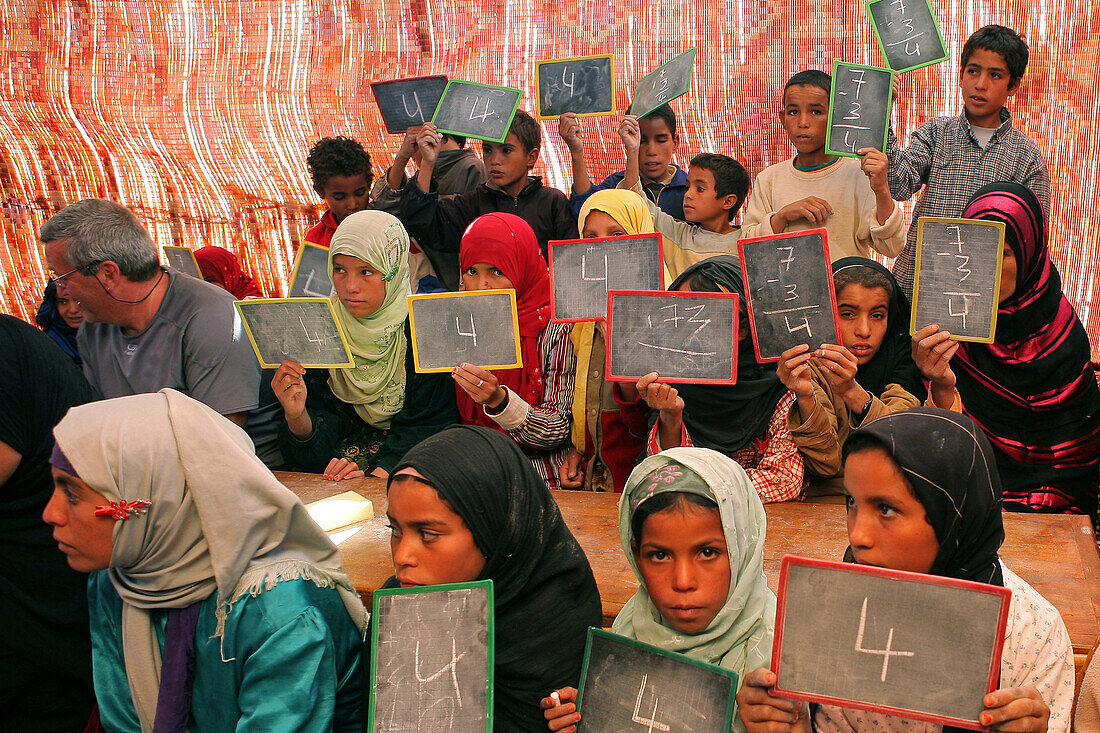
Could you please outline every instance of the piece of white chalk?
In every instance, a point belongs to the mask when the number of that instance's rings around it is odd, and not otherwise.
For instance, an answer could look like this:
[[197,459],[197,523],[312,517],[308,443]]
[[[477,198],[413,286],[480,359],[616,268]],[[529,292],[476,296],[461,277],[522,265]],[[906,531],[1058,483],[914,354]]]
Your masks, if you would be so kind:
[[554,700],[556,705],[560,705],[561,702],[559,694],[557,691],[553,691],[550,695]]

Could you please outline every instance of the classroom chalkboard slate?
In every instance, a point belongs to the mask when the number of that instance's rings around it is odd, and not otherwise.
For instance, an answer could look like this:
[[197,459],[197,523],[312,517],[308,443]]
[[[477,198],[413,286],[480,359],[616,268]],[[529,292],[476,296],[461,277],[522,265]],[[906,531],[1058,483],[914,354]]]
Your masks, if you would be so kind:
[[450,79],[431,119],[440,133],[448,133],[493,142],[503,142],[506,137],[523,93],[517,89],[487,85]]
[[242,319],[262,368],[277,368],[284,359],[296,360],[304,367],[353,367],[351,354],[345,338],[336,321],[331,302],[326,298],[275,298],[241,300],[234,303]]
[[491,579],[466,583],[376,590],[373,596],[368,730],[374,733],[391,733],[417,731],[493,731],[494,597]]
[[518,314],[514,290],[488,290],[480,291],[415,295],[409,297],[410,320],[416,372],[448,372],[464,362],[486,369],[518,368],[522,366],[519,343]]
[[607,291],[612,290],[663,290],[663,247],[661,234],[655,233],[613,237],[555,241],[549,243],[550,274],[553,294],[551,308],[552,320],[567,322],[605,319],[607,310]]
[[866,5],[883,56],[891,69],[898,72],[905,72],[942,62],[949,56],[929,0],[870,0]]
[[615,99],[614,74],[614,58],[611,54],[585,57],[542,61],[536,62],[538,119],[552,119],[571,112],[581,116],[593,116],[613,114]]
[[831,154],[858,158],[857,150],[870,147],[884,152],[889,126],[893,87],[893,76],[891,70],[875,67],[834,62],[826,143],[826,151]]
[[329,297],[332,293],[332,286],[328,271],[328,263],[329,249],[312,243],[302,242],[292,270],[289,293],[289,297]]
[[778,678],[773,695],[879,712],[943,724],[977,729],[984,695],[996,688],[999,679],[1001,651],[1011,592],[1002,587],[867,566],[787,556],[782,561],[772,667]]
[[739,295],[722,293],[619,291],[611,290],[608,295],[606,351],[607,379],[611,381],[634,381],[651,372],[658,372],[662,382],[728,384],[736,383],[739,303]]
[[915,260],[914,302],[911,324],[911,334],[933,323],[950,332],[956,340],[991,343],[995,337],[1000,285],[1001,263],[1004,241],[1004,224],[1000,222],[926,217],[919,217],[918,223],[917,246]]
[[578,726],[578,733],[604,733],[612,731],[627,731],[641,733],[725,733],[729,730],[734,710],[738,680],[735,672],[680,654],[668,651],[599,629],[589,628],[584,663],[577,702],[582,718]]
[[163,249],[168,265],[174,269],[187,275],[199,279],[203,279],[198,263],[193,251],[187,247],[165,246]]
[[629,114],[641,117],[661,106],[687,93],[689,90],[697,48],[693,48],[676,56],[642,78],[636,87],[629,110]]
[[759,361],[777,361],[784,350],[805,343],[815,348],[824,343],[839,343],[838,319],[826,230],[820,228],[796,232],[743,239],[738,243],[754,346]]
[[393,133],[404,133],[408,128],[420,125],[431,118],[447,84],[447,77],[443,75],[436,75],[371,83],[371,87],[388,132]]

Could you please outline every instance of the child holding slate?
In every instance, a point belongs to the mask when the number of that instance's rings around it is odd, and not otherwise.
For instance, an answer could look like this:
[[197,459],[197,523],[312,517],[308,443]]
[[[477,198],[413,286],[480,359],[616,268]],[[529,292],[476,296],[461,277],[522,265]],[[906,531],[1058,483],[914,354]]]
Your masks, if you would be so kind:
[[[999,689],[985,696],[979,722],[992,731],[1069,731],[1074,685],[1074,661],[1066,627],[1055,608],[1000,561],[997,552],[1004,539],[1000,485],[990,444],[971,420],[956,413],[934,408],[917,408],[884,416],[856,430],[844,446],[844,480],[847,493],[849,546],[847,561],[1002,586],[1013,592],[1001,658]],[[777,676],[762,666],[749,674],[738,696],[740,715],[750,733],[812,730],[822,733],[847,732],[886,733],[905,730],[939,731],[939,725],[904,720],[888,715],[817,704],[808,712],[799,702],[770,696],[768,690]]]
[[410,293],[407,234],[396,217],[377,211],[362,211],[348,217],[339,225],[329,248],[329,274],[335,291],[330,298],[340,328],[347,336],[355,367],[308,371],[292,359],[283,362],[272,377],[271,387],[284,409],[285,421],[279,431],[279,444],[285,460],[296,470],[323,472],[325,478],[337,480],[370,474],[385,477],[406,449],[458,419],[453,390],[444,374],[415,372],[409,332],[407,298]]
[[[963,217],[1005,223],[1005,238],[995,340],[992,344],[961,342],[952,362],[965,412],[984,430],[992,445],[1004,490],[1006,510],[1088,514],[1096,522],[1098,468],[1100,464],[1100,393],[1092,367],[1089,339],[1073,308],[1062,291],[1060,276],[1048,253],[1045,210],[1033,192],[1018,183],[996,183],[978,189],[963,213]],[[946,339],[951,335],[932,324],[913,337]]]
[[[646,197],[674,219],[684,220],[683,198],[687,188],[687,174],[672,161],[678,144],[676,115],[669,105],[665,104],[638,119],[640,136],[639,149],[641,187]],[[585,159],[580,124],[575,113],[565,113],[559,118],[559,133],[570,152],[573,180],[570,201],[571,210],[578,215],[586,199],[598,191],[617,188],[625,176],[625,170],[610,175],[598,184],[592,184]]]
[[498,432],[479,426],[454,426],[434,435],[409,451],[394,470],[387,487],[387,516],[395,574],[383,587],[429,585],[491,579],[494,585],[495,614],[494,729],[503,733],[546,730],[538,702],[547,689],[579,684],[587,627],[602,625],[602,609],[599,593],[586,556],[562,518],[555,501],[516,444]]
[[822,227],[827,229],[830,255],[834,261],[847,256],[869,256],[871,249],[888,257],[895,257],[905,245],[904,216],[892,198],[886,176],[887,156],[871,147],[859,150],[862,159],[828,155],[825,150],[832,78],[818,69],[798,72],[788,80],[783,92],[783,108],[779,113],[781,123],[797,153],[792,159],[768,167],[756,177],[745,215],[742,236],[751,237]]
[[785,351],[779,363],[778,374],[797,399],[787,421],[810,473],[823,479],[841,475],[840,449],[850,432],[861,424],[888,413],[918,406],[928,397],[923,379],[929,379],[932,393],[927,405],[962,411],[949,362],[959,343],[931,336],[913,343],[909,335],[910,305],[888,269],[876,262],[862,257],[846,257],[833,263],[833,273],[842,344],[822,344],[812,352],[806,343]]
[[[624,402],[613,383],[606,381],[605,321],[573,323],[570,339],[578,362],[572,409],[572,448],[560,466],[561,488],[605,491],[622,491],[627,477],[644,451],[648,411],[643,404]],[[653,233],[652,219],[643,200],[635,192],[618,189],[604,189],[588,197],[582,206],[579,221],[580,237],[591,238]]]
[[571,407],[576,373],[576,359],[570,339],[570,324],[550,323],[550,275],[530,225],[515,215],[494,212],[477,218],[462,235],[460,258],[463,291],[510,289],[516,291],[522,368],[489,370],[464,362],[453,373],[460,417],[463,424],[478,424],[508,433],[525,451],[537,471],[551,488],[558,488],[559,467],[570,450]]
[[[766,520],[763,507],[745,471],[735,462],[717,452],[699,448],[675,448],[645,459],[632,471],[619,503],[619,530],[622,546],[640,582],[639,590],[624,606],[611,628],[615,633],[736,671],[740,685],[747,673],[770,660],[776,601],[762,570]],[[571,732],[582,717],[575,703],[578,691],[572,687],[556,690],[557,698],[547,697],[540,702],[551,731]],[[735,712],[732,732],[745,729]]]
[[367,208],[372,177],[370,157],[357,140],[340,136],[323,138],[313,145],[306,160],[315,192],[324,199],[328,208],[318,224],[307,231],[303,241],[327,247],[339,224],[349,215]]
[[484,141],[481,146],[489,181],[463,194],[450,198],[441,198],[432,180],[442,143],[442,136],[431,122],[425,123],[417,137],[421,158],[418,174],[401,192],[401,218],[424,251],[458,252],[464,230],[480,215],[492,212],[505,212],[517,215],[528,223],[534,231],[544,259],[548,241],[572,238],[577,222],[569,207],[568,199],[561,191],[543,185],[541,178],[528,175],[539,158],[542,136],[539,123],[523,110],[517,110],[504,143]]
[[787,417],[795,398],[777,376],[774,364],[757,362],[749,330],[741,268],[737,258],[725,255],[711,257],[685,270],[669,287],[669,291],[738,293],[741,300],[740,322],[738,328],[737,383],[733,385],[681,384],[676,387],[659,382],[657,372],[646,375],[634,386],[623,382],[622,392],[628,400],[637,392],[657,416],[649,435],[647,452],[653,454],[677,446],[699,446],[713,449],[729,456],[744,468],[764,503],[800,499],[804,486],[804,462],[788,426]]
[[924,188],[913,211],[906,245],[894,265],[895,275],[907,294],[912,295],[918,217],[958,217],[974,192],[984,185],[998,181],[1015,181],[1027,187],[1038,197],[1044,212],[1049,212],[1049,175],[1046,163],[1035,142],[1013,126],[1006,103],[1018,90],[1027,65],[1029,53],[1025,40],[1013,29],[991,24],[976,31],[963,46],[959,79],[965,109],[963,115],[932,119],[912,133],[910,148],[902,150],[891,130],[886,151],[889,161],[887,176],[894,199],[905,200]]
[[[689,266],[715,254],[734,253],[742,231],[731,223],[744,201],[749,189],[749,175],[737,160],[717,153],[701,153],[692,159],[688,172],[688,188],[683,201],[685,221],[678,221],[647,200],[657,231],[662,234],[665,265],[670,275],[675,278]],[[643,196],[639,173],[640,128],[637,118],[627,115],[620,126],[619,134],[623,142],[627,160],[625,175],[619,186]]]

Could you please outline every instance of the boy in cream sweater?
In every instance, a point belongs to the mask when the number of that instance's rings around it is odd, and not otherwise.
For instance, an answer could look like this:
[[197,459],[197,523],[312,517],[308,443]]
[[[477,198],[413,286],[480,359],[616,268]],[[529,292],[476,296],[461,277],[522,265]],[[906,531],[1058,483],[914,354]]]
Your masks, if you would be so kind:
[[742,238],[821,227],[827,228],[830,256],[833,261],[849,256],[869,257],[871,248],[888,257],[894,257],[904,248],[906,232],[903,215],[892,198],[886,176],[887,158],[883,152],[872,148],[859,149],[860,159],[828,155],[825,150],[831,86],[831,76],[819,70],[807,70],[794,75],[785,85],[780,120],[797,154],[791,159],[768,167],[757,176],[749,199],[742,230]]

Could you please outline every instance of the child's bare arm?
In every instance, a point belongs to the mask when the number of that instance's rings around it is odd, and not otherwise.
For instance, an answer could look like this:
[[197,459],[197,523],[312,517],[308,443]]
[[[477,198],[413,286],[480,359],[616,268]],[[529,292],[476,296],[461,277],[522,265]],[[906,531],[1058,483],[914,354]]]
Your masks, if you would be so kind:
[[417,151],[417,137],[423,127],[415,126],[408,129],[396,154],[394,161],[387,174],[387,181],[390,188],[394,191],[399,191],[403,186],[405,178],[405,169],[409,161]]
[[584,155],[582,136],[580,123],[575,113],[567,113],[560,116],[559,121],[559,133],[566,145],[570,154],[573,178],[572,193],[582,195],[588,193],[592,186]]
[[417,177],[417,182],[422,191],[431,192],[431,182],[435,164],[442,144],[442,136],[433,124],[429,122],[424,124],[420,132],[417,136],[417,145],[421,154],[421,160]]
[[895,210],[896,205],[892,197],[887,176],[889,161],[885,153],[873,148],[863,148],[857,151],[862,157],[861,166],[868,179],[876,200],[876,219],[879,225],[885,224]]
[[626,159],[624,179],[620,187],[630,189],[639,184],[639,160],[640,138],[640,128],[637,118],[631,115],[626,115],[621,122],[618,133],[623,142]]

